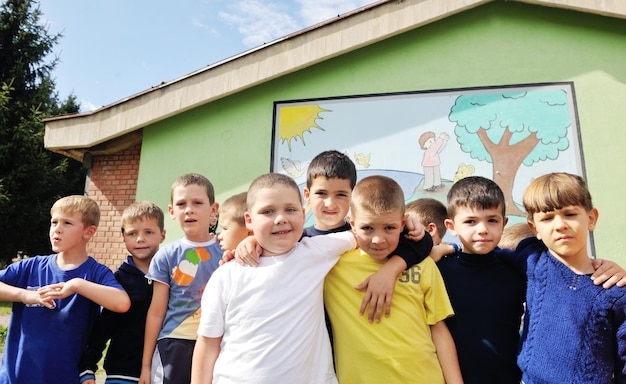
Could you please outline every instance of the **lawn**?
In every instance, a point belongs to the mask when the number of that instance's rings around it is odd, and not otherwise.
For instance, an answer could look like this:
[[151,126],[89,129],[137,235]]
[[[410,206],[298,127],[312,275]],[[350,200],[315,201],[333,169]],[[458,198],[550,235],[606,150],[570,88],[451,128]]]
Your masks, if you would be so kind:
[[[11,313],[12,309],[12,302],[0,302],[0,315],[8,315]],[[7,333],[7,327],[3,325],[0,325],[0,351],[2,351],[3,350],[6,337]]]

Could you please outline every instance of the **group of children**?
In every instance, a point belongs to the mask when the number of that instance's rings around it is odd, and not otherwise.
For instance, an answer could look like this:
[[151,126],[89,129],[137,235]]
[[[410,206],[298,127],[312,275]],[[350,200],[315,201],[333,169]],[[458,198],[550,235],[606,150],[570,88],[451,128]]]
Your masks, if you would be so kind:
[[[532,180],[522,199],[529,219],[506,245],[503,238],[507,221],[504,196],[495,182],[479,176],[458,180],[449,191],[447,207],[433,199],[420,199],[406,205],[402,189],[392,178],[372,175],[357,182],[353,161],[338,151],[324,151],[310,163],[304,196],[315,218],[315,225],[305,228],[305,213],[299,188],[291,177],[273,172],[254,179],[247,192],[233,196],[218,206],[211,182],[200,174],[184,174],[173,183],[168,211],[184,232],[182,238],[159,248],[165,237],[163,212],[153,203],[142,201],[127,207],[122,216],[122,234],[129,256],[115,273],[88,256],[86,246],[98,226],[99,210],[95,201],[83,196],[62,197],[51,209],[50,239],[54,255],[29,258],[0,271],[0,300],[15,302],[0,371],[0,383],[95,383],[94,371],[109,339],[105,367],[108,383],[378,383],[382,382],[475,383],[614,383],[626,381],[626,289],[625,271],[614,263],[593,261],[588,256],[587,237],[599,218],[583,178],[558,172]],[[219,210],[220,231],[216,237],[208,231]],[[460,245],[441,243],[446,231],[459,238]],[[238,261],[219,266],[224,252],[236,254]],[[532,237],[517,244],[531,229]]]

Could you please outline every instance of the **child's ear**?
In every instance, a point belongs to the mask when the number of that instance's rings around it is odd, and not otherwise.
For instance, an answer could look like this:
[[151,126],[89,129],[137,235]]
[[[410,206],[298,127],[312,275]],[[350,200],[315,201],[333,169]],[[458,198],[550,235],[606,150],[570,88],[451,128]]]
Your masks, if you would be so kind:
[[175,218],[173,209],[173,205],[172,204],[168,204],[168,211],[172,220],[176,219]]
[[529,227],[533,233],[534,233],[537,238],[537,239],[541,240],[541,238],[537,231],[533,221],[532,220],[528,220],[527,222],[529,226]]
[[304,198],[307,202],[307,204],[310,196],[310,191],[306,186],[303,190],[303,194]]
[[97,228],[95,225],[89,225],[86,229],[84,233],[84,237],[87,239],[89,239],[95,235]]
[[408,218],[408,214],[405,213],[403,216],[402,223],[403,228],[406,227],[407,222]]
[[445,218],[444,223],[447,229],[453,236],[457,236],[457,232],[455,230],[454,221],[450,219],[446,219]]
[[597,209],[593,207],[588,213],[588,217],[589,223],[588,228],[589,232],[594,230],[597,223],[598,217],[599,219],[599,213]]
[[246,227],[249,231],[249,232],[253,232],[252,225],[251,215],[246,211],[244,214],[244,219]]

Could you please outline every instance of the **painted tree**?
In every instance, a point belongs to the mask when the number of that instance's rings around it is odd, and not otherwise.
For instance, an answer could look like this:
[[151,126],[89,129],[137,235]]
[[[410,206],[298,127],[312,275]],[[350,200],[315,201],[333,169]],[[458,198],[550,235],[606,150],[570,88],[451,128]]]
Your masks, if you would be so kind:
[[493,172],[492,178],[501,188],[506,196],[507,214],[524,215],[512,198],[513,183],[520,165],[530,166],[537,162],[557,158],[560,151],[566,150],[570,144],[566,134],[571,126],[570,110],[568,104],[568,95],[564,89],[542,89],[527,91],[460,95],[449,113],[449,120],[456,123],[455,132],[460,148],[474,159],[491,163]]

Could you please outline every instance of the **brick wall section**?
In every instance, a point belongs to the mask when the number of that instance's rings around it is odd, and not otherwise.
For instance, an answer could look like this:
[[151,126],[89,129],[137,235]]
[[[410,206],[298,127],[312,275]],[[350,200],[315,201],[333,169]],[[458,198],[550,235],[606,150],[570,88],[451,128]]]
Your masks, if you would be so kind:
[[113,155],[99,156],[94,156],[91,171],[91,177],[88,187],[88,196],[94,199],[99,204],[101,211],[100,225],[95,235],[88,244],[88,253],[102,263],[108,266],[113,270],[117,269],[127,254],[121,235],[121,216],[124,209],[136,200],[136,187],[139,168],[141,143]]

